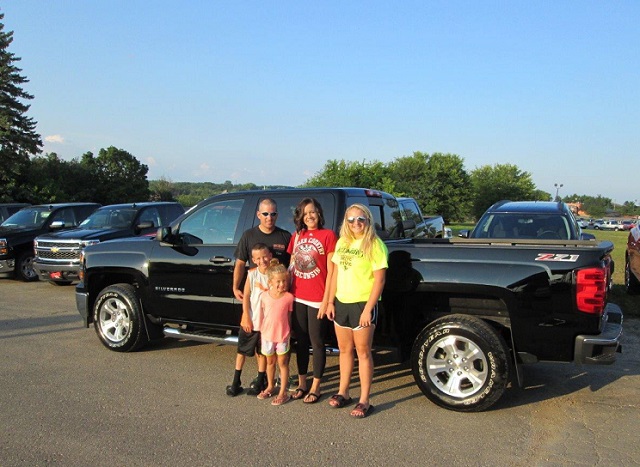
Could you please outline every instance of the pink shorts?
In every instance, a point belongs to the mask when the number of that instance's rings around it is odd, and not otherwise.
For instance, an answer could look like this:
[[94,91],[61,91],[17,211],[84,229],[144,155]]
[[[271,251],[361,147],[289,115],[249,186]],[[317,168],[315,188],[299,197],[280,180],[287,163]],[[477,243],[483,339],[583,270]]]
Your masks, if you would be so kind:
[[288,338],[285,342],[278,342],[278,343],[261,339],[261,353],[266,356],[270,356],[275,354],[279,355],[283,355],[288,353],[290,349],[290,342]]

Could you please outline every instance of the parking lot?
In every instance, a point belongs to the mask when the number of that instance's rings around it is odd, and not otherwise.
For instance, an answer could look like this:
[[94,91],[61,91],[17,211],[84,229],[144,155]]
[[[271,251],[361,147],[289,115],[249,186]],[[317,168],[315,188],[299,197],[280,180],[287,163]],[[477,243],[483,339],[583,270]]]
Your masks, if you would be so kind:
[[[136,353],[121,354],[105,350],[91,329],[83,328],[75,309],[74,287],[57,287],[43,282],[27,283],[0,279],[0,356],[3,362],[0,383],[0,466],[214,465],[390,465],[638,465],[640,417],[640,322],[626,319],[622,353],[614,366],[580,367],[568,364],[539,364],[525,367],[526,388],[511,388],[502,400],[488,412],[467,414],[451,412],[431,404],[418,390],[407,367],[393,362],[385,352],[378,352],[371,402],[377,409],[364,421],[350,418],[347,409],[330,409],[326,398],[338,388],[338,357],[329,357],[321,402],[311,406],[295,400],[278,408],[243,394],[232,399],[224,394],[233,372],[235,347],[171,340],[164,340]],[[255,362],[249,362],[242,381],[246,387],[255,373]],[[355,383],[352,395],[357,396],[359,387]]]

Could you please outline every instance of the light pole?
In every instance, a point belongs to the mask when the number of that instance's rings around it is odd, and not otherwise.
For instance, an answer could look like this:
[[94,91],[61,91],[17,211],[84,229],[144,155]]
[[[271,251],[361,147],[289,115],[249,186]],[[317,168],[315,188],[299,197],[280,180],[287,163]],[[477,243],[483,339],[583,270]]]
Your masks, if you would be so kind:
[[554,187],[556,188],[556,192],[555,201],[559,201],[559,191],[563,186],[563,184],[554,183]]

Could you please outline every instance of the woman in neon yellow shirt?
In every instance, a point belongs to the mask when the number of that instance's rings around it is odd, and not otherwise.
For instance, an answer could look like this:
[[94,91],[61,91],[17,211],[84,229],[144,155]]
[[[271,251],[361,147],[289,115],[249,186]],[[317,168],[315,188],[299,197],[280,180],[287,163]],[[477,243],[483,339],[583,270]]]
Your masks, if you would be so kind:
[[384,285],[387,266],[387,247],[377,235],[373,226],[371,212],[365,205],[353,204],[346,211],[340,234],[332,260],[336,264],[330,287],[327,316],[333,320],[340,353],[340,383],[338,393],[330,398],[329,403],[333,408],[341,408],[351,403],[352,399],[349,394],[349,386],[354,364],[354,348],[358,356],[361,391],[359,402],[351,412],[352,417],[365,418],[373,407],[370,403],[369,399],[373,375],[372,342],[378,315],[378,304]]

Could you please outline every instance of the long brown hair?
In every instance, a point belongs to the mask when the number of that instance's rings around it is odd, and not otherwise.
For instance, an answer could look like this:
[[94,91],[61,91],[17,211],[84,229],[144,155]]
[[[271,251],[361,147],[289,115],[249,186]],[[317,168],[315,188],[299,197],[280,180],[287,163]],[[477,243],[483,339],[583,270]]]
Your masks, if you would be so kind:
[[318,228],[320,229],[324,227],[324,216],[322,207],[318,201],[314,198],[310,197],[306,197],[301,200],[296,207],[294,213],[294,222],[297,233],[307,228],[304,222],[304,211],[305,207],[309,204],[313,204],[314,207],[318,215]]

